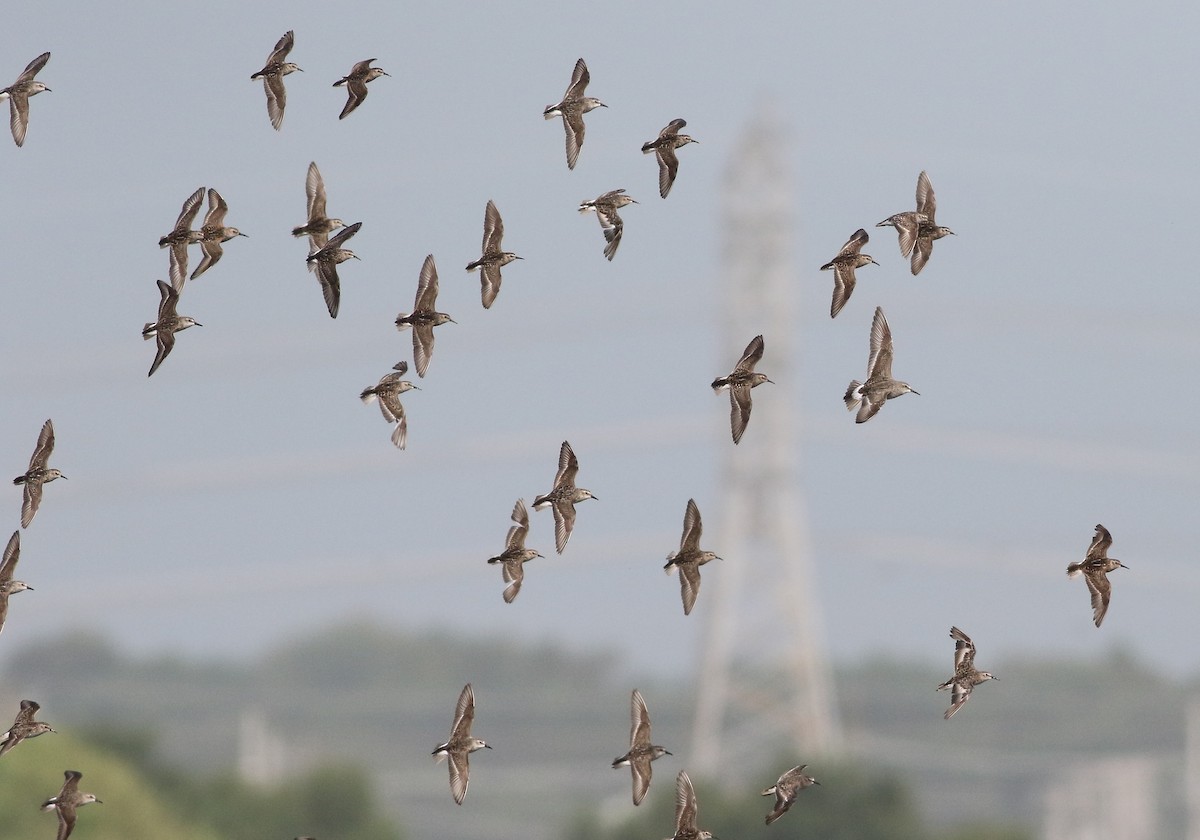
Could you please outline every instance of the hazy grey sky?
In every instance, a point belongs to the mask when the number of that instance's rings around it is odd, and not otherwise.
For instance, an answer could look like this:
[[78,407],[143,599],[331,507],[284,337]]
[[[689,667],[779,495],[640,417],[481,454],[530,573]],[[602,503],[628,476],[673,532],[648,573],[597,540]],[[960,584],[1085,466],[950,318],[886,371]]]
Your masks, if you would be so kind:
[[[721,553],[719,468],[729,446],[727,400],[708,391],[753,333],[726,345],[720,243],[723,176],[746,125],[767,109],[787,125],[796,210],[797,380],[756,392],[756,418],[793,396],[799,416],[819,594],[832,656],[855,657],[877,650],[949,661],[948,626],[963,625],[992,661],[1016,650],[1094,654],[1116,643],[1192,672],[1200,662],[1193,646],[1162,643],[1194,636],[1200,583],[1193,538],[1198,479],[1195,313],[1200,300],[1185,243],[1200,186],[1195,4],[1056,9],[1041,3],[735,4],[705,12],[692,3],[358,5],[211,2],[204,5],[123,4],[121,14],[48,2],[0,32],[0,83],[8,84],[37,53],[51,50],[23,149],[0,136],[4,297],[0,313],[0,455],[11,476],[23,471],[43,420],[54,418],[64,482],[53,483],[23,541],[21,576],[37,589],[14,599],[0,652],[72,626],[98,628],[132,649],[218,655],[258,650],[284,636],[350,616],[615,650],[646,669],[690,665],[709,593],[685,621],[676,583],[660,573],[690,496],[706,515],[706,545]],[[224,260],[185,290],[179,309],[206,325],[179,335],[173,356],[147,381],[154,348],[137,334],[154,315],[168,256],[155,245],[198,185],[220,189],[246,238],[228,243]],[[378,411],[355,398],[412,349],[391,322],[411,301],[427,253],[438,261],[442,308],[460,323],[441,327],[424,389],[407,394],[409,450],[394,451]],[[550,513],[533,513],[529,544],[551,557],[531,563],[520,599],[503,605],[499,571],[483,562],[502,547],[513,502],[549,490],[561,440],[570,439],[582,463],[578,481],[601,498],[583,505],[567,554],[554,557]],[[364,223],[342,272],[342,313],[331,321],[290,227],[304,222],[304,173],[310,160],[322,168],[332,215]],[[848,380],[864,375],[870,313],[883,305],[896,338],[895,374],[919,389],[858,428],[840,401]],[[940,222],[956,230],[915,279],[879,219],[912,206],[916,176],[925,168],[937,192]],[[1083,582],[1065,580],[1065,564],[1082,557],[1097,521],[1111,529],[1122,561],[1105,627],[1093,628]],[[561,96],[580,55],[606,108],[593,112],[577,170],[566,169],[561,124],[539,114]],[[487,199],[504,214],[507,247],[527,258],[506,268],[499,301],[486,313],[465,263],[477,257]],[[860,225],[872,234],[854,298],[835,322],[827,318],[832,276],[817,270]],[[283,131],[270,129],[261,84],[248,80],[287,29],[297,33]],[[678,115],[701,144],[684,148],[671,198],[657,198],[655,162],[638,148]],[[609,264],[595,217],[576,215],[577,202],[619,186],[642,202],[625,210],[625,242]],[[330,85],[366,56],[388,71],[353,116],[336,120],[346,94]],[[7,490],[10,526],[19,523],[20,489]]]

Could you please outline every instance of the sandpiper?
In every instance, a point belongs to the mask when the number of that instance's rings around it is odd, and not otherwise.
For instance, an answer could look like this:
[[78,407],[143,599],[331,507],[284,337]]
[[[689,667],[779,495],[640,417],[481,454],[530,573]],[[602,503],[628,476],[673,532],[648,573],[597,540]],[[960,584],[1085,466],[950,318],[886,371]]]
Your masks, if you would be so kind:
[[923,201],[933,192],[927,175],[923,170],[918,177],[916,192],[917,210],[901,212],[890,216],[877,224],[876,227],[892,226],[897,230],[899,247],[902,257],[909,257],[914,249],[920,224],[929,220],[923,207]]
[[938,686],[938,691],[950,689],[952,693],[952,703],[944,714],[944,719],[948,720],[967,702],[974,687],[988,680],[997,679],[992,673],[976,670],[974,666],[975,647],[970,638],[957,627],[951,627],[950,636],[956,640],[955,653],[955,673],[951,678]]
[[467,683],[461,693],[456,706],[455,715],[449,739],[435,748],[432,753],[439,762],[444,758],[448,759],[449,775],[451,791],[456,803],[461,805],[466,795],[469,781],[469,754],[481,748],[492,748],[484,741],[470,735],[474,714],[475,701],[471,684]]
[[57,469],[47,468],[46,464],[53,451],[55,439],[52,421],[48,419],[42,426],[35,449],[30,459],[27,471],[13,479],[14,485],[24,485],[21,524],[21,528],[27,528],[36,514],[41,501],[43,485],[59,478],[68,478]]
[[933,189],[926,172],[922,171],[918,178],[916,189],[917,210],[895,214],[880,222],[876,226],[892,226],[897,229],[901,254],[905,257],[911,256],[911,274],[918,275],[931,256],[933,240],[955,233],[948,228],[936,225],[936,201]]
[[341,219],[326,217],[326,192],[323,179],[315,162],[310,162],[306,177],[307,221],[305,225],[293,228],[292,235],[298,237],[307,235],[310,240],[310,250],[318,250],[326,245],[329,233],[346,225]]
[[356,109],[365,99],[368,94],[367,84],[379,77],[391,75],[379,67],[369,67],[374,58],[370,58],[355,63],[348,75],[333,83],[333,87],[346,86],[348,94],[348,99],[338,118],[343,119]]
[[294,45],[294,32],[290,30],[279,39],[262,69],[251,76],[251,81],[262,77],[267,100],[267,108],[270,121],[275,130],[280,130],[286,104],[286,92],[283,80],[283,76],[302,69],[297,64],[284,61]]
[[21,580],[15,580],[14,576],[20,553],[20,544],[19,531],[14,531],[4,550],[0,564],[0,632],[3,632],[8,610],[9,596],[18,592],[28,590],[32,592],[33,588]]
[[485,309],[490,308],[499,292],[501,284],[501,267],[515,260],[524,259],[514,253],[502,251],[503,221],[493,201],[489,200],[485,209],[485,216],[481,258],[466,265],[466,271],[471,272],[479,269],[481,274],[481,284],[482,304]]
[[199,243],[203,254],[201,261],[189,279],[194,280],[218,262],[223,254],[222,243],[239,236],[248,236],[235,227],[225,226],[224,222],[228,209],[227,203],[215,189],[208,188],[208,202],[209,208],[200,231]]
[[567,164],[570,170],[574,168],[585,137],[584,114],[598,107],[607,107],[604,103],[593,97],[585,97],[584,92],[590,80],[590,74],[583,58],[579,58],[574,68],[571,81],[561,101],[557,104],[547,106],[543,113],[545,120],[561,115],[565,131]]
[[503,580],[507,585],[502,596],[505,603],[512,603],[520,592],[524,576],[523,564],[536,557],[544,557],[539,552],[525,547],[525,541],[529,527],[528,513],[523,499],[518,499],[510,516],[514,524],[508,530],[504,551],[500,555],[487,559],[488,564],[503,564]]
[[623,222],[617,212],[619,208],[631,203],[638,203],[635,199],[624,194],[624,188],[606,192],[595,199],[582,201],[578,211],[583,214],[590,210],[594,210],[600,222],[607,244],[603,252],[605,257],[611,262],[620,243],[623,232]]
[[713,836],[711,832],[697,829],[697,815],[698,805],[693,786],[686,771],[680,771],[677,778],[675,821],[675,833],[671,840],[712,840]]
[[753,372],[756,365],[761,359],[764,351],[763,335],[758,335],[749,342],[735,368],[729,375],[717,378],[710,384],[715,393],[728,388],[730,393],[732,438],[735,445],[739,443],[748,424],[752,408],[751,389],[765,382],[773,383],[765,374]]
[[936,210],[936,201],[933,189],[926,174],[923,170],[919,177],[917,187],[917,198],[918,214],[925,218],[919,219],[914,247],[912,252],[910,268],[913,276],[918,275],[931,257],[934,240],[955,233],[947,227],[937,225],[935,220]]
[[46,51],[30,62],[12,85],[0,90],[0,99],[8,98],[10,109],[10,125],[13,138],[18,147],[23,146],[28,126],[29,112],[29,98],[41,92],[52,90],[44,84],[33,79],[49,60],[51,53]]
[[906,383],[892,378],[893,342],[890,328],[880,306],[875,311],[871,333],[868,367],[868,378],[864,384],[852,379],[843,398],[847,409],[853,411],[857,407],[856,423],[863,423],[870,419],[878,412],[885,401],[908,393],[919,394]]
[[201,186],[184,202],[176,223],[171,232],[161,237],[159,241],[160,248],[170,247],[169,259],[170,269],[169,276],[174,289],[181,291],[187,277],[187,246],[200,241],[204,235],[201,231],[190,229],[204,198],[205,188]]
[[1083,573],[1090,594],[1095,626],[1100,627],[1108,608],[1111,594],[1111,584],[1106,575],[1118,568],[1129,568],[1120,561],[1107,556],[1107,552],[1112,543],[1111,533],[1102,525],[1097,523],[1092,542],[1082,563],[1070,563],[1067,568],[1068,579]]
[[142,331],[143,340],[155,338],[157,343],[156,357],[147,375],[151,377],[172,350],[175,342],[175,334],[192,326],[203,326],[192,317],[179,315],[176,310],[180,294],[173,286],[158,279],[157,284],[160,294],[160,303],[158,309],[158,318],[156,322],[147,322]]
[[39,736],[48,732],[56,732],[46,723],[33,720],[41,705],[31,700],[21,700],[20,708],[11,727],[5,732],[0,735],[0,757],[16,747],[21,741]]
[[787,771],[779,777],[775,784],[762,791],[760,795],[765,796],[775,795],[776,799],[774,808],[765,818],[766,825],[770,825],[790,809],[800,791],[810,786],[821,784],[814,778],[803,773],[807,765],[800,765]]
[[399,449],[405,449],[407,433],[406,415],[403,407],[399,400],[399,395],[411,389],[420,389],[412,383],[403,379],[408,369],[407,361],[402,361],[393,366],[393,372],[382,377],[376,386],[364,389],[359,396],[363,404],[369,404],[377,399],[383,416],[386,422],[396,424],[391,436],[391,442]]
[[414,361],[418,375],[423,378],[429,365],[434,345],[434,337],[433,328],[449,322],[456,323],[448,314],[439,312],[435,310],[439,286],[437,273],[433,255],[429,254],[425,259],[421,269],[414,305],[414,310],[410,313],[401,312],[394,321],[398,330],[403,331],[411,327],[413,332]]
[[340,282],[336,267],[339,264],[350,259],[359,259],[354,252],[340,247],[355,235],[363,223],[357,222],[342,229],[324,245],[311,251],[306,261],[311,269],[316,271],[330,316],[336,319],[340,303]]
[[575,504],[584,500],[597,498],[588,490],[575,487],[575,479],[579,468],[578,461],[568,441],[564,441],[561,445],[557,471],[553,487],[547,494],[536,496],[533,505],[534,510],[540,510],[546,507],[551,507],[555,522],[555,540],[557,553],[562,554],[572,533],[576,517]]
[[659,187],[661,197],[665,199],[673,186],[679,166],[676,150],[689,143],[699,142],[687,135],[677,133],[687,125],[684,119],[676,118],[660,131],[658,138],[642,145],[643,154],[655,153],[659,169]]
[[83,774],[78,771],[68,770],[64,772],[65,781],[58,794],[47,799],[42,805],[42,811],[54,810],[58,814],[59,826],[57,840],[67,840],[75,827],[77,808],[92,803],[103,804],[94,794],[80,792],[77,786]]
[[664,568],[668,576],[678,567],[680,575],[682,603],[685,615],[689,615],[697,598],[701,580],[699,567],[715,559],[721,559],[714,552],[701,550],[699,545],[702,529],[701,516],[694,499],[689,499],[686,507],[680,546],[679,550],[668,555]]
[[879,264],[870,256],[859,252],[869,240],[867,232],[860,228],[851,237],[836,256],[829,262],[820,267],[822,271],[832,269],[834,273],[835,283],[831,307],[831,317],[836,317],[850,298],[856,283],[855,270],[868,264]]
[[646,703],[639,689],[634,689],[631,698],[631,718],[630,749],[626,754],[613,760],[612,765],[614,769],[624,766],[630,766],[632,778],[632,799],[635,806],[640,805],[647,793],[651,782],[652,774],[651,762],[664,755],[673,755],[661,746],[651,744],[651,725]]

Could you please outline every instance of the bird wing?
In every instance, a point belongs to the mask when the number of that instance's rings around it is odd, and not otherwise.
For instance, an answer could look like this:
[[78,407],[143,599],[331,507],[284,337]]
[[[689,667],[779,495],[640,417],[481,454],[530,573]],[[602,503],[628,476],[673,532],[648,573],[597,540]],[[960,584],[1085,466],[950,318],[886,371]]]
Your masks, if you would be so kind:
[[1085,573],[1085,580],[1090,592],[1095,626],[1099,627],[1104,619],[1109,605],[1111,590],[1111,584],[1104,572],[1098,569],[1087,569]]
[[701,581],[700,569],[696,563],[689,562],[679,566],[681,589],[681,596],[685,615],[689,615],[696,601]]
[[493,201],[489,200],[485,208],[484,229],[482,243],[482,253],[486,255],[491,250],[500,251],[504,229],[502,219]]
[[576,477],[579,467],[578,461],[572,448],[568,441],[564,441],[560,448],[558,467],[554,483],[555,488],[565,485],[574,487]]
[[555,522],[555,540],[557,553],[562,554],[572,533],[576,517],[575,505],[568,499],[560,499],[551,504]]
[[19,531],[14,531],[4,550],[0,564],[0,583],[10,582],[13,579],[20,552],[20,544]]
[[916,189],[917,212],[925,216],[929,224],[934,224],[936,209],[936,199],[931,183],[925,171],[922,171],[918,178]]
[[53,450],[55,443],[54,431],[52,422],[49,418],[41,428],[36,446],[29,462],[29,469],[44,468]]
[[469,737],[474,716],[475,700],[472,687],[469,682],[461,692],[456,705],[455,715],[451,730],[450,741],[462,738]]
[[590,81],[590,74],[583,58],[581,57],[577,61],[574,67],[571,81],[564,95],[564,99],[582,97],[586,88]]
[[748,424],[752,408],[751,386],[747,384],[735,386],[729,389],[731,404],[731,425],[732,437],[735,444],[739,443]]
[[523,499],[519,499],[514,506],[511,517],[514,524],[509,528],[506,539],[506,550],[523,549],[529,526],[529,519],[527,510]]
[[307,172],[305,186],[307,202],[308,223],[326,217],[326,192],[323,178],[315,162],[310,162]]
[[699,543],[702,531],[702,523],[700,513],[694,499],[689,499],[685,511],[680,548],[680,553],[699,550]]
[[51,52],[44,52],[29,63],[14,83],[14,86],[23,83],[31,82],[45,65],[51,56]]
[[294,45],[294,31],[288,30],[277,42],[267,60],[267,65],[283,62]]
[[419,311],[424,310],[433,311],[436,306],[436,300],[438,293],[438,278],[434,258],[431,253],[424,260],[420,273],[418,287],[415,299],[414,310]]
[[763,355],[765,346],[762,335],[758,335],[749,342],[744,351],[742,356],[734,368],[734,372],[752,372],[757,364],[761,359]]
[[893,347],[892,336],[889,325],[881,307],[877,307],[874,315],[870,338],[870,350],[868,366],[868,377],[880,376],[891,378]]
[[1086,554],[1085,561],[1100,560],[1107,558],[1107,551],[1112,543],[1112,538],[1110,533],[1102,524],[1097,524],[1093,540]]

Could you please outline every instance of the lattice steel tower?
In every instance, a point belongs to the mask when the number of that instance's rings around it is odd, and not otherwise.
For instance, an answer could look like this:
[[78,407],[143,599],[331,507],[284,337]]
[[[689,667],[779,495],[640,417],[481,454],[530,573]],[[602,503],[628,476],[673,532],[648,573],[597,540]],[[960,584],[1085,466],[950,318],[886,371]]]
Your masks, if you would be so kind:
[[719,370],[730,370],[747,343],[758,333],[764,335],[765,353],[757,368],[776,382],[754,389],[754,415],[739,446],[732,445],[726,424],[721,445],[727,448],[722,478],[723,505],[718,535],[711,543],[727,561],[705,579],[709,599],[694,721],[692,761],[698,771],[713,777],[787,747],[796,751],[798,762],[839,749],[840,733],[812,579],[807,513],[802,490],[797,446],[798,424],[793,405],[799,391],[793,337],[797,330],[797,293],[802,282],[794,262],[796,235],[792,180],[786,158],[791,139],[773,118],[760,118],[747,129],[727,170],[724,199],[722,271],[728,288],[722,300],[724,325]]

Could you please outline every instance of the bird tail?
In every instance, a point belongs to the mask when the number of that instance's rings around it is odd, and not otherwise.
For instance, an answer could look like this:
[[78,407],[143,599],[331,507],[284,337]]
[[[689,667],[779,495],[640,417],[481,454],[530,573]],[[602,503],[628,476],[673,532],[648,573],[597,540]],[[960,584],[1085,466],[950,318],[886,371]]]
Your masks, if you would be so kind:
[[362,391],[360,395],[360,400],[365,404],[370,404],[376,400],[377,396],[376,392],[374,388],[367,388]]
[[402,332],[408,329],[412,325],[403,321],[411,314],[406,312],[400,312],[396,319],[396,326],[398,330]]
[[589,211],[594,209],[594,202],[590,201],[583,201],[580,205],[578,213],[585,213]]
[[1068,578],[1073,578],[1082,573],[1083,564],[1077,563],[1070,563],[1067,568],[1067,574]]
[[148,340],[154,337],[155,333],[152,329],[155,325],[151,322],[147,322],[143,328],[142,335],[144,340]]
[[844,395],[843,399],[848,410],[852,411],[858,406],[861,401],[861,394],[859,390],[863,384],[858,381],[852,379]]

